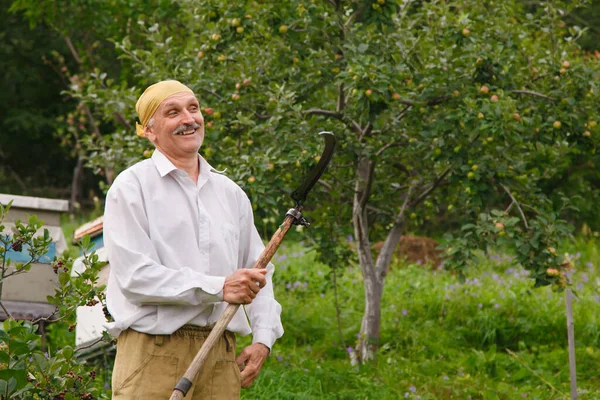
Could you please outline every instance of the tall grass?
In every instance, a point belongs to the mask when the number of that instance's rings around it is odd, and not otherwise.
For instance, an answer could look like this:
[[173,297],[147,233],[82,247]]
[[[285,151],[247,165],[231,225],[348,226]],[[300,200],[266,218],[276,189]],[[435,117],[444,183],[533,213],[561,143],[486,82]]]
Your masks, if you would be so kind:
[[[549,287],[534,289],[533,282],[508,254],[483,254],[464,285],[460,284],[456,276],[447,271],[433,271],[423,266],[395,263],[389,271],[383,300],[380,348],[376,361],[367,365],[355,365],[351,362],[363,312],[363,286],[359,270],[352,266],[340,269],[338,279],[341,336],[338,328],[331,269],[314,261],[314,254],[299,245],[292,245],[280,251],[274,260],[276,295],[283,308],[282,318],[286,333],[276,344],[260,376],[251,388],[243,393],[243,399],[541,399],[567,399],[569,391],[569,378],[564,293],[553,292]],[[570,277],[577,296],[574,311],[579,399],[600,399],[600,329],[598,325],[600,274],[597,242],[580,240],[564,246],[564,250],[574,255],[576,268]],[[249,338],[241,338],[240,346],[248,344]]]

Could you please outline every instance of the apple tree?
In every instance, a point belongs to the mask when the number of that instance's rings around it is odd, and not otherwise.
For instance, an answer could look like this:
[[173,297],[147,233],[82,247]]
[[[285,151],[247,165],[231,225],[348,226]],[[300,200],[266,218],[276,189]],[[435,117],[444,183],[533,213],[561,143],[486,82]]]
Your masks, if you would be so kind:
[[[583,30],[565,25],[564,18],[584,1],[548,1],[534,7],[515,0],[495,1],[340,0],[318,1],[286,0],[274,2],[187,0],[167,27],[143,17],[134,25],[147,41],[134,43],[127,38],[115,43],[123,65],[127,65],[129,83],[98,69],[82,84],[71,86],[70,95],[90,108],[106,129],[101,135],[89,135],[83,140],[89,165],[99,171],[107,169],[118,171],[150,154],[150,143],[136,137],[133,129],[113,123],[117,112],[133,125],[135,100],[146,85],[172,77],[189,85],[198,94],[206,121],[206,139],[201,151],[216,168],[228,167],[228,174],[245,187],[263,222],[276,224],[304,170],[316,162],[321,144],[314,135],[321,130],[334,131],[339,141],[336,157],[311,196],[306,213],[316,226],[309,236],[317,240],[323,259],[331,265],[344,265],[348,250],[354,250],[364,278],[365,308],[357,346],[362,362],[374,358],[379,343],[381,298],[394,249],[403,233],[442,227],[447,234],[446,265],[462,275],[478,251],[493,245],[511,246],[537,286],[553,284],[558,291],[566,285],[565,270],[572,266],[556,252],[559,241],[570,235],[572,220],[581,195],[598,197],[598,190],[587,184],[585,172],[572,181],[570,171],[598,170],[598,59],[580,50],[577,41]],[[377,258],[371,250],[372,241],[385,241]],[[349,246],[346,236],[351,235],[355,246]]]

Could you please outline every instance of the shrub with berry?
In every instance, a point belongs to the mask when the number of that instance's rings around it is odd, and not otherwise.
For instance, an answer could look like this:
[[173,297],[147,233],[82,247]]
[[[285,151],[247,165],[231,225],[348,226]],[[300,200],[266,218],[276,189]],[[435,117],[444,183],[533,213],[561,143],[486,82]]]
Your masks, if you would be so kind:
[[[2,302],[2,288],[5,283],[9,284],[12,276],[25,273],[47,253],[52,240],[47,229],[39,233],[44,224],[33,215],[26,224],[16,221],[12,233],[5,233],[3,223],[11,204],[4,206],[0,204],[0,307],[8,317],[0,327],[0,399],[5,400],[11,399],[86,400],[109,398],[103,383],[98,380],[94,368],[77,360],[77,350],[70,346],[60,347],[43,343],[39,327],[43,324],[60,321],[69,325],[71,331],[75,326],[76,310],[78,306],[93,305],[104,301],[103,287],[97,287],[98,273],[102,265],[95,253],[89,253],[89,239],[83,241],[85,271],[77,276],[71,276],[73,260],[64,255],[57,259],[49,266],[58,276],[58,285],[53,296],[48,296],[48,302],[56,306],[51,315],[30,321],[15,320]],[[30,259],[23,263],[14,263],[10,258],[9,250],[21,252],[26,248]]]

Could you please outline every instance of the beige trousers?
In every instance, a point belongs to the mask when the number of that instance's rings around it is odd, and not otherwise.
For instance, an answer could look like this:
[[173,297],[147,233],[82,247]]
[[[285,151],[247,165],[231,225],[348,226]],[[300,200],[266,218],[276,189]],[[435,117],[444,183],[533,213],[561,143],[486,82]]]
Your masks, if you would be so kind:
[[[112,400],[168,400],[176,384],[186,371],[210,332],[210,329],[186,325],[171,335],[149,335],[129,329],[121,333],[117,340],[117,350],[112,379]],[[240,398],[241,378],[240,372],[235,360],[235,334],[226,331],[212,351],[185,399],[198,400],[236,400]]]

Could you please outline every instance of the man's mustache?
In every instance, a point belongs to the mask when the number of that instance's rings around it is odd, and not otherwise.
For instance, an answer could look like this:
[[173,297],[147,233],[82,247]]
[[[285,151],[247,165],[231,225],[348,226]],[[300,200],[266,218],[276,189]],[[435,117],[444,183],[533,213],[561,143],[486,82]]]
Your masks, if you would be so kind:
[[174,135],[180,134],[191,129],[197,129],[201,128],[201,124],[200,126],[199,124],[194,122],[193,124],[188,124],[182,125],[176,128],[172,133]]

